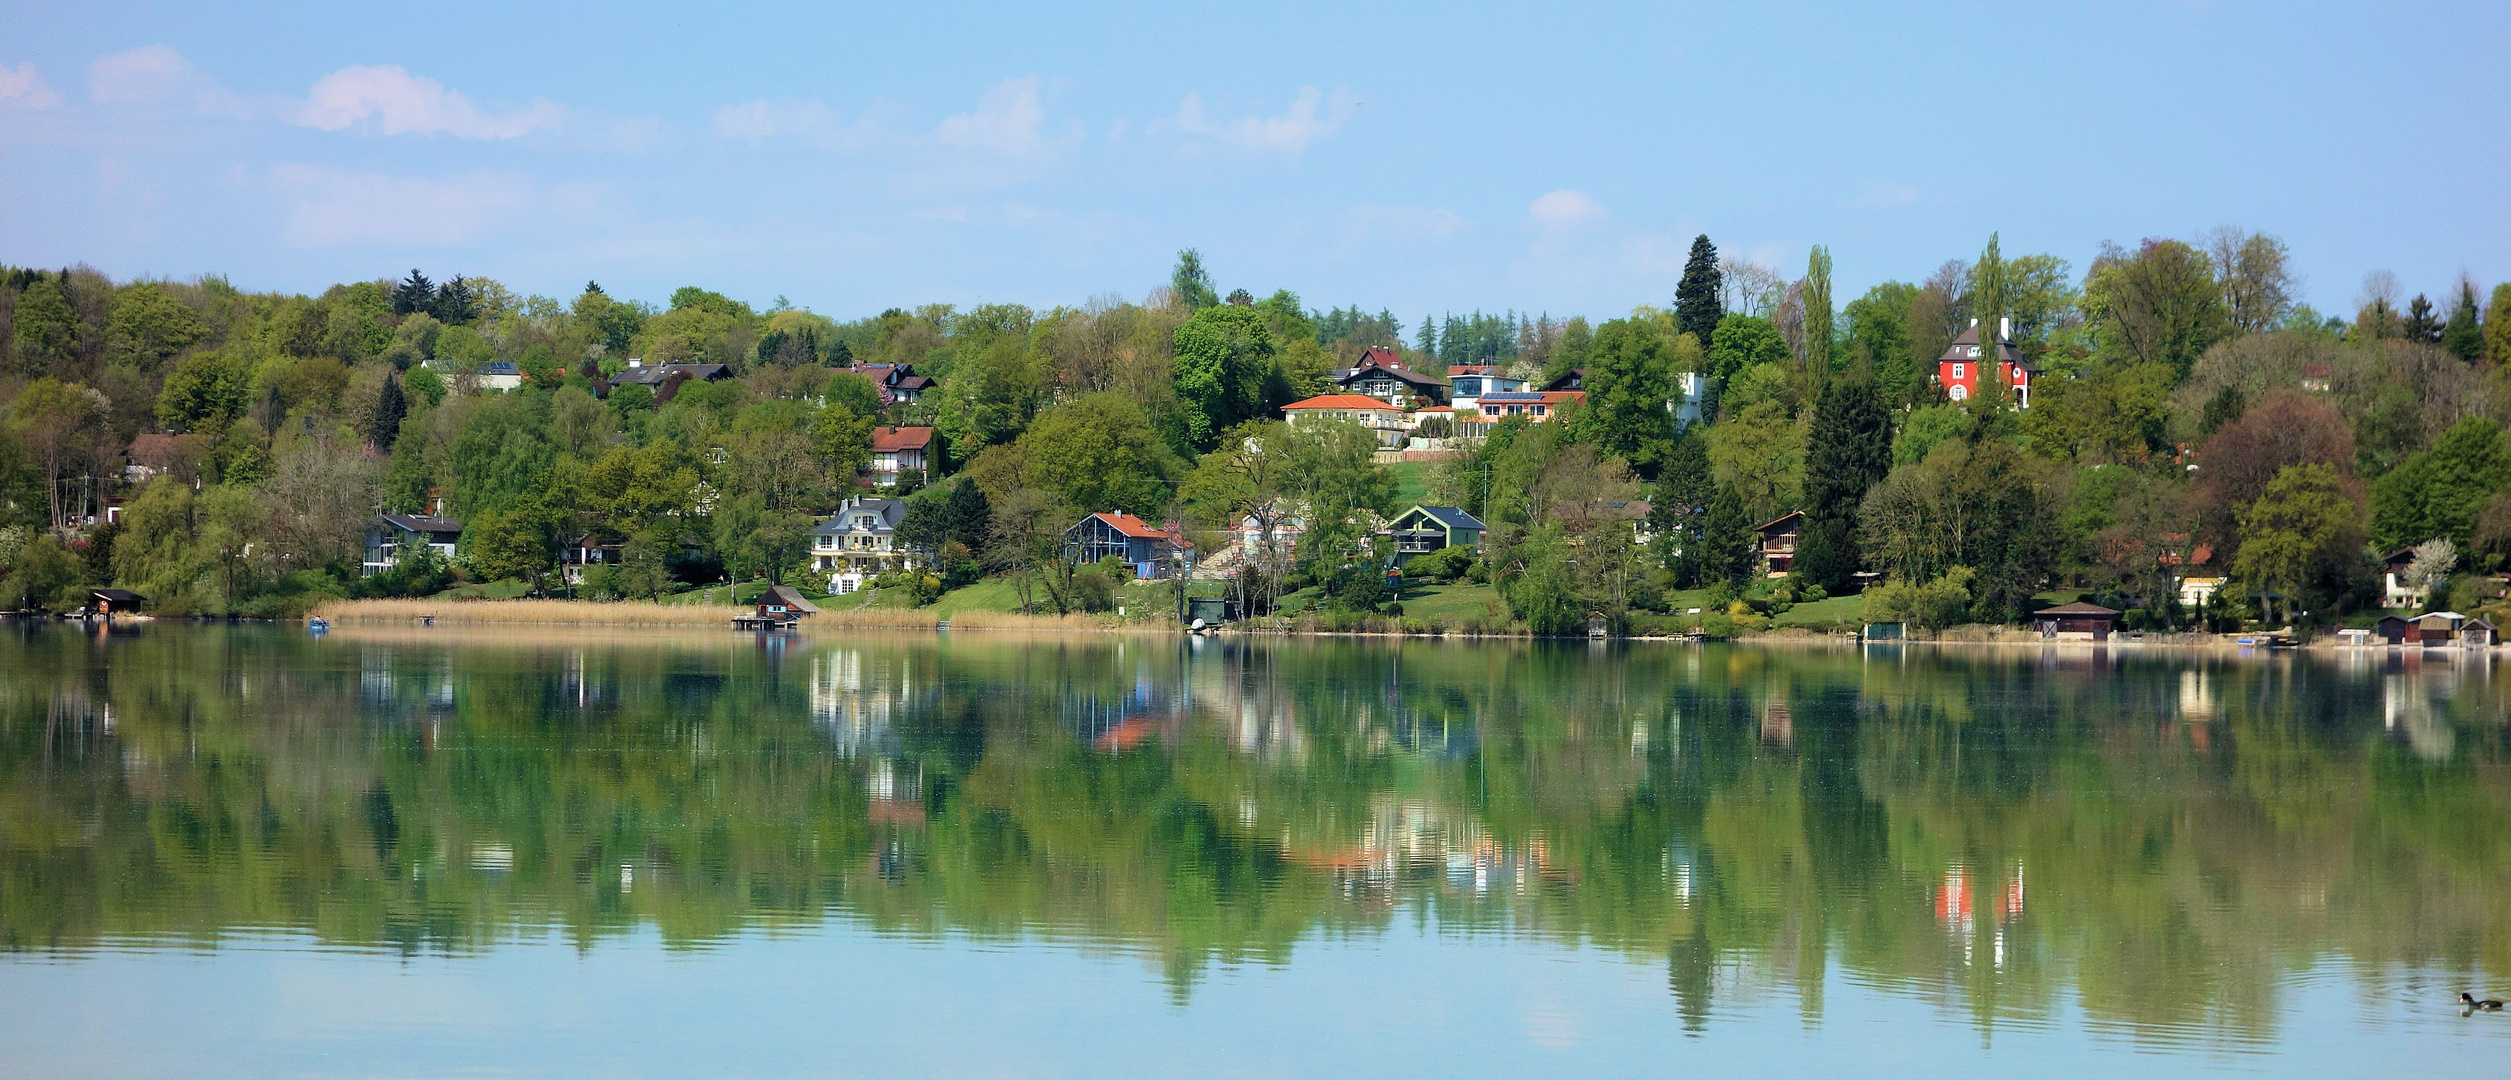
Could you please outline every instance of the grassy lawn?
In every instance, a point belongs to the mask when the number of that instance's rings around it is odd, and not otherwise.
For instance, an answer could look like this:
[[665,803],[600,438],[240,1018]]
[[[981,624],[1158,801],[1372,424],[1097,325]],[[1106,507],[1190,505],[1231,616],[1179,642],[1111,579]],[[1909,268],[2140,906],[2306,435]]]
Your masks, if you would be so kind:
[[1398,512],[1415,504],[1428,502],[1430,498],[1429,470],[1436,467],[1436,463],[1420,462],[1400,462],[1385,466],[1398,482],[1395,503]]
[[1858,594],[1793,605],[1788,611],[1775,616],[1774,624],[1781,627],[1802,626],[1862,625],[1863,597]]
[[1504,623],[1512,617],[1498,591],[1489,585],[1460,582],[1454,584],[1408,587],[1402,600],[1405,615],[1434,623],[1461,624],[1466,618],[1479,617]]

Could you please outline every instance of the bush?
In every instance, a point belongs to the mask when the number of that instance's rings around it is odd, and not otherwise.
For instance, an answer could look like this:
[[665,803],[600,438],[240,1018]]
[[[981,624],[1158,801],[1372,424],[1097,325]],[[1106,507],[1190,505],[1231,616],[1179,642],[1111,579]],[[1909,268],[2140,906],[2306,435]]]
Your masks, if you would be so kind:
[[1890,581],[1870,587],[1865,594],[1866,619],[1871,622],[1900,622],[1937,631],[1964,621],[1968,610],[1973,571],[1966,567],[1955,567],[1936,581],[1920,585],[1902,581]]
[[1462,546],[1450,546],[1412,558],[1403,568],[1406,578],[1434,582],[1450,582],[1463,575],[1473,566],[1475,559],[1473,549]]

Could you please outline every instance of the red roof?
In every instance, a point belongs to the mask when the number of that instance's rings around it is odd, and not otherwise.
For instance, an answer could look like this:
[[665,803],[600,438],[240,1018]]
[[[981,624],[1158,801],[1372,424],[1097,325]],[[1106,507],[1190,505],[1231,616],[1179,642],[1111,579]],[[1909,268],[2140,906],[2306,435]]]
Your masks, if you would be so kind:
[[1395,412],[1401,411],[1384,401],[1363,395],[1349,394],[1330,394],[1310,398],[1283,406],[1284,411],[1308,409],[1362,409]]
[[1166,537],[1167,533],[1142,519],[1120,512],[1102,512],[1091,515],[1126,535],[1139,538],[1158,539]]
[[872,448],[875,453],[928,448],[933,436],[933,428],[920,426],[883,426],[872,429]]

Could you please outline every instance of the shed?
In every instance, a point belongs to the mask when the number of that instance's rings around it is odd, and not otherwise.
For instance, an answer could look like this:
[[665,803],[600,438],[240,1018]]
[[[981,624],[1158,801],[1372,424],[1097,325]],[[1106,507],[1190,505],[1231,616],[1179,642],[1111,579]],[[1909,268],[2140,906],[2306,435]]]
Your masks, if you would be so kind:
[[2373,631],[2373,636],[2384,643],[2393,646],[2404,644],[2412,628],[2412,620],[2404,616],[2392,614],[2384,616],[2378,620]]
[[2453,642],[2462,626],[2467,621],[2465,616],[2451,611],[2428,612],[2413,619],[2413,629],[2408,638],[2410,643],[2418,643],[2427,647],[2448,645]]
[[110,615],[120,613],[137,613],[143,609],[146,602],[144,597],[134,592],[116,588],[100,588],[89,591],[89,604],[92,610],[101,615]]
[[1190,622],[1200,620],[1208,627],[1235,620],[1237,614],[1235,600],[1223,597],[1188,597],[1188,613]]
[[782,623],[794,622],[805,616],[818,613],[819,609],[805,598],[796,588],[784,585],[774,585],[761,594],[756,602],[756,617],[761,620]]
[[2121,612],[2085,602],[2077,602],[2043,609],[2031,615],[2035,626],[2045,638],[2068,638],[2104,641],[2116,630]]
[[2490,622],[2481,618],[2467,620],[2459,627],[2458,642],[2461,646],[2482,648],[2490,647],[2496,644],[2498,640],[2497,632]]

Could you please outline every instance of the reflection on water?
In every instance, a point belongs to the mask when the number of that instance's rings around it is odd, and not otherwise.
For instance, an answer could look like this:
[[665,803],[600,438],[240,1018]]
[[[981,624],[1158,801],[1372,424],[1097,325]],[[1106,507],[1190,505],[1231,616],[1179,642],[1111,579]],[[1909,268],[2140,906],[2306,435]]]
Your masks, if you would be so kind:
[[2185,656],[2080,648],[1954,653],[1897,646],[1850,651],[955,636],[761,644],[745,638],[333,633],[165,627],[100,640],[45,626],[0,643],[0,963],[228,942],[279,929],[330,947],[460,959],[555,935],[580,947],[652,933],[674,950],[706,950],[754,933],[846,928],[915,941],[1067,942],[1151,958],[1172,1002],[1189,1003],[1216,971],[1412,930],[1442,942],[1594,949],[1658,969],[1675,1026],[1708,1034],[1728,1015],[1782,1001],[1819,1027],[1842,988],[1927,1004],[1983,1040],[2079,1016],[2085,1029],[2143,1046],[2241,1050],[2287,1039],[2296,998],[2331,980],[2373,1002],[2511,973],[2511,780],[2502,695],[2487,659],[2423,654]]

